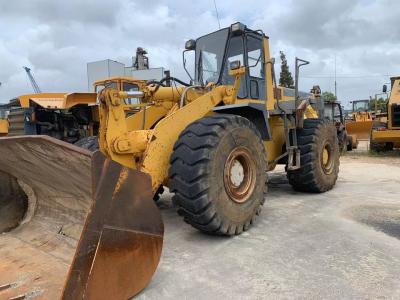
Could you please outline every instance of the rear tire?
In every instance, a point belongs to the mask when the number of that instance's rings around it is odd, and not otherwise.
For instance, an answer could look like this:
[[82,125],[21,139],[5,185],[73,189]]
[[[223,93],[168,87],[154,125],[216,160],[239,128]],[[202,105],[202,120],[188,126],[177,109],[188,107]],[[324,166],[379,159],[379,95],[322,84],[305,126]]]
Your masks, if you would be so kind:
[[382,143],[374,142],[371,139],[370,142],[370,150],[377,152],[382,152],[389,151],[393,150],[394,144],[389,142]]
[[353,138],[350,136],[346,137],[348,138],[347,145],[346,147],[347,151],[352,151],[353,149]]
[[331,124],[319,119],[305,119],[303,129],[297,130],[297,139],[301,154],[301,165],[300,169],[287,172],[289,182],[295,190],[303,192],[309,192],[318,193],[325,192],[333,188],[337,180],[339,169],[339,149],[337,137],[336,128]]
[[386,142],[385,145],[385,150],[388,151],[392,151],[394,148],[394,143],[390,142]]
[[205,117],[189,125],[181,134],[174,147],[174,151],[170,159],[171,164],[169,172],[171,192],[175,193],[172,199],[174,204],[187,223],[200,230],[211,234],[228,235],[239,234],[248,229],[260,212],[266,192],[266,158],[264,144],[257,129],[248,119],[234,115],[218,115],[209,117]]

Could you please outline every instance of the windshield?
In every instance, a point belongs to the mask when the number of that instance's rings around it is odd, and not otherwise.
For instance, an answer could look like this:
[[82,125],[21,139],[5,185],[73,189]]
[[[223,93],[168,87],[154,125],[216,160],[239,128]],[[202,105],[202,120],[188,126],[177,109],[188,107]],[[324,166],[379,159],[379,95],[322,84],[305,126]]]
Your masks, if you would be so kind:
[[[128,82],[124,82],[123,85],[123,91],[139,91],[139,86],[136,84]],[[140,103],[140,99],[138,98],[126,98],[125,100],[125,104],[138,104]]]
[[369,100],[363,100],[359,101],[353,101],[353,111],[356,112],[363,111],[367,111],[369,108]]
[[105,88],[112,88],[116,89],[118,88],[117,86],[117,82],[107,82],[104,84],[97,84],[95,87],[95,92],[97,93],[104,89]]
[[327,103],[325,103],[324,108],[324,115],[325,119],[332,120],[336,122],[341,122],[341,113],[340,111],[339,104]]
[[226,28],[210,34],[199,38],[196,42],[196,71],[195,78],[196,82],[203,85],[209,82],[218,82],[220,75],[223,59],[226,44],[229,31],[230,29]]

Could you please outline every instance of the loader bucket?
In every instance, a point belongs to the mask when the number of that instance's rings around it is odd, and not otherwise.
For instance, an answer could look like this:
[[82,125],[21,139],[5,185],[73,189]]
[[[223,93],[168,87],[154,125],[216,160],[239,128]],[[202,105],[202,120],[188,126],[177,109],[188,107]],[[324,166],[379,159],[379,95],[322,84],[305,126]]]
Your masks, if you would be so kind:
[[151,181],[147,174],[125,168],[118,164],[105,158],[100,152],[93,153],[49,137],[39,136],[25,136],[0,139],[0,299],[128,299],[142,290],[149,282],[159,262],[163,240],[163,225],[160,213],[152,200]]
[[348,134],[351,135],[356,135],[358,140],[368,140],[370,136],[371,131],[373,122],[372,120],[368,120],[366,121],[353,121],[346,123],[346,129]]

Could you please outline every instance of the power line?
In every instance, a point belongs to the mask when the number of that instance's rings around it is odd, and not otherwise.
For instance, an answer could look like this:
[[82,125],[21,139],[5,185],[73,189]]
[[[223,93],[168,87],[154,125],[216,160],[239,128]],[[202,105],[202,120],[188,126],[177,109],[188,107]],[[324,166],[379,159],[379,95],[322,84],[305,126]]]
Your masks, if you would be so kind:
[[398,76],[394,74],[389,74],[371,75],[349,75],[343,74],[341,75],[303,75],[300,77],[305,78],[345,78],[343,79],[350,78],[348,79],[355,78],[370,78],[385,77],[389,77]]
[[216,13],[216,16],[218,21],[219,29],[221,29],[221,26],[219,16],[217,7],[216,2],[216,0],[212,0],[214,1],[214,5]]

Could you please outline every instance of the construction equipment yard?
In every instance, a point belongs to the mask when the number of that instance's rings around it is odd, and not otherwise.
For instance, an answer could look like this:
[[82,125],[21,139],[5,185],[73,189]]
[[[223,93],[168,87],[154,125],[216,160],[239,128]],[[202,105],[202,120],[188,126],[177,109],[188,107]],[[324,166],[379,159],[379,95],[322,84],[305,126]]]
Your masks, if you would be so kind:
[[281,299],[398,299],[400,295],[400,223],[399,212],[400,154],[393,153],[393,157],[371,156],[362,151],[341,157],[341,171],[335,188],[325,194],[307,194],[295,192],[289,185],[283,168],[269,174],[269,190],[263,210],[255,226],[242,235],[231,238],[224,238],[204,235],[188,226],[182,226],[171,203],[171,194],[164,194],[160,204],[165,226],[165,244],[159,267],[151,283],[137,298],[142,299],[176,299],[182,297],[189,299],[214,299],[218,298],[241,299],[262,299],[266,298]]
[[[140,18],[140,1],[114,0],[112,9],[106,5],[79,7],[81,1],[56,4],[55,18],[23,18],[24,11],[45,10],[37,2],[6,17],[7,21],[14,24],[6,35],[0,31],[0,53],[8,62],[0,74],[0,164],[0,300],[54,300],[210,299],[400,299],[400,78],[392,49],[396,49],[373,36],[378,23],[389,24],[390,14],[383,20],[362,20],[361,16],[371,16],[379,1],[358,1],[354,15],[339,16],[338,12],[347,11],[344,0],[335,14],[333,1],[328,5],[304,0],[292,18],[288,12],[302,1],[290,1],[271,10],[280,19],[271,25],[249,17],[259,15],[269,20],[270,12],[250,8],[242,13],[247,25],[233,11],[241,12],[240,5],[225,6],[220,21],[216,0],[211,1],[218,27],[202,21],[202,15],[215,16],[202,4],[182,5],[195,12],[188,22],[176,12],[181,10],[168,1],[160,8],[155,0],[146,11],[146,18]],[[40,38],[39,48],[24,35],[34,33]],[[33,93],[23,87],[22,64]],[[91,19],[88,10],[96,14],[91,26],[74,27]],[[129,49],[139,42],[147,47],[136,47],[135,57]],[[21,14],[22,23],[34,23],[23,26],[13,20]],[[388,40],[397,38],[383,30]],[[81,66],[86,62],[86,81]],[[346,40],[343,28],[352,33]],[[369,42],[359,40],[357,36],[368,37]],[[0,5],[0,16],[8,9]],[[76,12],[82,12],[82,17],[74,19]],[[51,31],[61,23],[60,32]],[[260,0],[259,8],[269,5]],[[284,25],[287,18],[296,22]],[[158,66],[150,64],[151,55]]]

